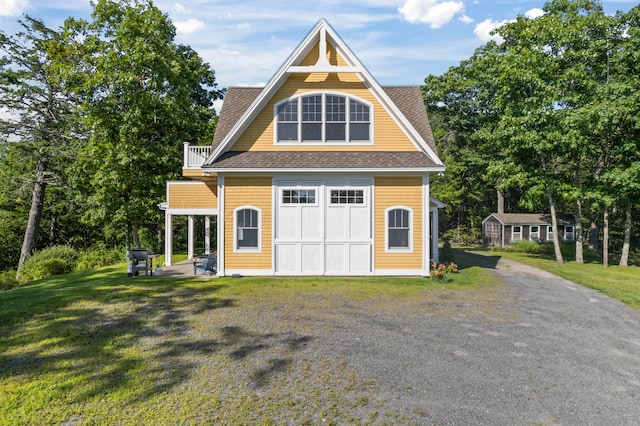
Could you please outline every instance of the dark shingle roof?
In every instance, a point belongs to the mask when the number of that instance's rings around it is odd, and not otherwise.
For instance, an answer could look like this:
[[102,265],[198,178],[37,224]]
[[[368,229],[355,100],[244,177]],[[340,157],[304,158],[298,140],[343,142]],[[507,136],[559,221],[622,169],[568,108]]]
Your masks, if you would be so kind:
[[213,139],[213,147],[217,146],[229,132],[235,124],[258,96],[262,92],[263,88],[250,88],[246,87],[242,88],[233,87],[228,89],[225,95],[223,105],[219,115],[219,119]]
[[[523,225],[542,225],[551,224],[551,214],[526,214],[506,213],[502,214],[494,213],[491,214],[504,224]],[[569,225],[573,223],[569,218],[562,218],[558,217],[558,224],[563,225]]]
[[414,127],[420,135],[434,152],[437,152],[435,143],[428,118],[426,109],[420,88],[417,86],[386,86],[382,88],[402,113]]
[[385,169],[410,168],[426,168],[438,166],[426,155],[420,152],[380,152],[300,151],[260,151],[238,152],[229,151],[218,158],[212,165],[204,166],[204,168],[223,169],[249,168],[256,169]]

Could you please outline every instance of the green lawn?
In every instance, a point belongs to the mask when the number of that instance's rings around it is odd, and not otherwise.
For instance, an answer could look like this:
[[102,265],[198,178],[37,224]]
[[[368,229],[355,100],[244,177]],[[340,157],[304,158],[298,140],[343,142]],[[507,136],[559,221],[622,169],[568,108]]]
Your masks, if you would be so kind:
[[463,302],[488,310],[495,308],[499,296],[485,290],[500,287],[489,271],[468,265],[446,283],[420,278],[222,278],[212,279],[126,278],[126,263],[94,271],[58,276],[0,293],[0,425],[43,424],[201,424],[205,423],[268,424],[271,419],[290,420],[297,424],[318,423],[321,418],[334,419],[334,423],[365,423],[376,416],[377,408],[370,395],[373,384],[361,381],[345,364],[304,351],[304,344],[333,320],[335,314],[348,315],[351,309],[412,311],[437,310],[445,315]]
[[579,264],[574,261],[569,261],[560,266],[555,260],[544,257],[540,255],[496,250],[486,251],[487,250],[477,251],[493,256],[498,256],[518,261],[547,271],[578,284],[591,288],[618,300],[636,309],[640,309],[640,266],[621,267],[613,265],[605,268],[600,264],[595,262]]

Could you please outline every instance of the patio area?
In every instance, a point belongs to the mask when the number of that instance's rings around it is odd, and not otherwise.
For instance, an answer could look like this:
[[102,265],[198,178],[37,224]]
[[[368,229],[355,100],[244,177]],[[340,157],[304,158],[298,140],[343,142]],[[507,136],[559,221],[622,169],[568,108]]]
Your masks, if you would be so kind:
[[[183,260],[185,261],[178,262],[170,266],[161,266],[162,274],[158,278],[191,278],[195,277],[193,271],[193,262],[190,260]],[[198,278],[215,278],[215,275],[204,275],[199,271],[197,275]]]

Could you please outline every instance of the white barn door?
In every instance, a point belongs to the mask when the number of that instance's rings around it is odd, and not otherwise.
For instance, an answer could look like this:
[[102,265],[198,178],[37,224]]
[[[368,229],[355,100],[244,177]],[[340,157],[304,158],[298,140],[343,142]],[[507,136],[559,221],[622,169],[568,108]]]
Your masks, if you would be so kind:
[[305,182],[301,184],[279,182],[274,192],[276,209],[275,220],[275,273],[283,275],[367,275],[373,272],[372,258],[373,244],[371,220],[371,185],[350,185],[346,182],[328,184],[324,182]]
[[360,186],[326,186],[326,204],[325,273],[329,275],[365,275],[372,272],[372,241],[370,187]]
[[320,190],[317,184],[308,183],[304,185],[285,185],[277,187],[276,191],[277,203],[275,242],[276,273],[292,275],[317,275],[323,273],[323,252],[322,248],[324,235],[322,224],[323,216]]

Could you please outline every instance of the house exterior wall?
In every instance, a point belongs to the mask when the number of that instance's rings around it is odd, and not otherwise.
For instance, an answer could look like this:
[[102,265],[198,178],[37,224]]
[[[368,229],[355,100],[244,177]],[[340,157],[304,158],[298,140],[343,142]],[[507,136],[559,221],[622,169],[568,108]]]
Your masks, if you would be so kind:
[[[224,254],[225,268],[232,270],[272,270],[272,251],[273,247],[272,230],[272,177],[226,177],[224,181]],[[258,207],[261,211],[260,231],[261,235],[261,249],[259,253],[234,251],[234,209],[243,206]]]
[[[229,151],[297,151],[301,150],[320,151],[416,151],[417,149],[398,125],[379,103],[369,89],[353,74],[340,73],[334,74],[314,73],[316,74],[298,74],[290,76],[283,85],[257,116],[250,127],[246,129]],[[373,131],[374,145],[342,144],[306,145],[302,144],[286,145],[274,145],[274,129],[275,125],[274,114],[274,108],[275,104],[287,98],[304,93],[317,91],[330,91],[346,93],[365,100],[373,105]]]
[[167,185],[167,195],[168,207],[171,209],[215,209],[218,207],[217,186],[217,182],[206,182],[187,181],[185,182],[172,182]]
[[[423,195],[422,176],[416,177],[376,177],[374,189],[375,196],[374,219],[374,224],[375,233],[374,237],[375,265],[375,270],[399,270],[403,269],[414,270],[423,268]],[[386,249],[386,209],[395,206],[404,206],[413,210],[411,231],[413,240],[412,252],[400,251],[391,252]]]

